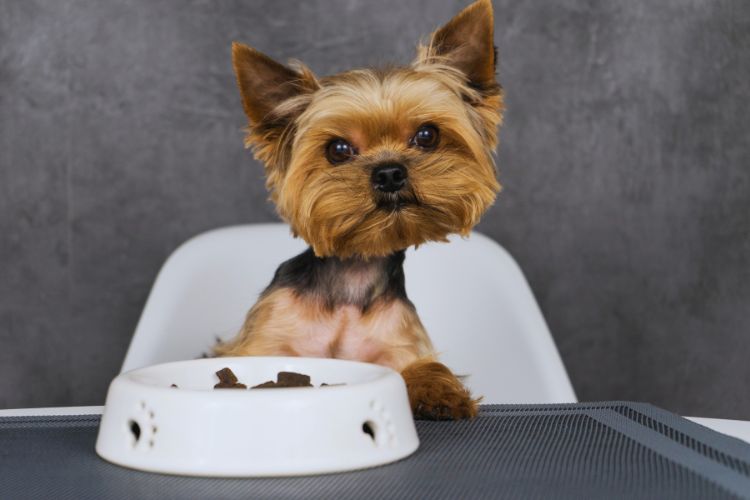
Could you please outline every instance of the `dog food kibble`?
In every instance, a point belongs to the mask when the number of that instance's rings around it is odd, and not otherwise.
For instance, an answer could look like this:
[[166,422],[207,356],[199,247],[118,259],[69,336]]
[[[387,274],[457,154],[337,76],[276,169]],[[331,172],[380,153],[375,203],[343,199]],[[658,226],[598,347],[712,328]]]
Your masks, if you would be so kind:
[[272,381],[269,381],[253,386],[249,389],[258,389],[273,388],[277,387],[276,382]]
[[246,389],[247,387],[245,384],[239,383],[237,378],[230,368],[226,367],[221,370],[217,371],[216,374],[219,379],[219,383],[215,384],[214,388],[217,389],[229,388],[236,389]]
[[310,381],[310,376],[293,372],[278,372],[276,382],[272,381],[268,381],[258,385],[251,387],[251,389],[284,388],[299,387],[313,387]]
[[[283,371],[277,373],[277,381],[270,380],[252,387],[251,389],[285,388],[304,387],[314,387],[311,383],[311,378],[309,375],[293,372]],[[222,389],[226,388],[239,389],[244,389],[248,387],[244,384],[240,383],[235,375],[230,368],[226,367],[216,372],[219,382],[213,386],[216,389]],[[326,387],[346,384],[330,384],[322,383],[320,387]],[[177,388],[177,384],[172,384],[172,388]]]
[[277,384],[286,385],[292,387],[311,387],[312,385],[310,382],[311,378],[307,375],[293,372],[279,372],[277,375]]

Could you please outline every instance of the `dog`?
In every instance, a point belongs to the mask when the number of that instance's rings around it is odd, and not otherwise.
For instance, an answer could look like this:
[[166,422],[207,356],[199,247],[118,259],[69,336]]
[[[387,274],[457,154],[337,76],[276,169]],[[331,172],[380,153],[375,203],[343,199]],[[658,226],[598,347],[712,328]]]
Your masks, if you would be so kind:
[[416,59],[410,66],[356,69],[320,79],[299,61],[285,66],[253,48],[234,42],[231,55],[243,106],[249,122],[245,143],[265,166],[266,186],[281,218],[288,222],[294,235],[305,239],[309,250],[281,264],[273,279],[250,310],[238,336],[214,349],[219,356],[291,356],[324,357],[371,362],[391,367],[403,375],[415,419],[469,419],[477,414],[478,402],[447,367],[439,362],[430,339],[405,291],[403,266],[405,249],[430,241],[446,241],[447,234],[467,235],[495,199],[500,189],[493,157],[503,113],[503,91],[496,78],[493,14],[491,0],[479,0],[467,7],[417,47]]

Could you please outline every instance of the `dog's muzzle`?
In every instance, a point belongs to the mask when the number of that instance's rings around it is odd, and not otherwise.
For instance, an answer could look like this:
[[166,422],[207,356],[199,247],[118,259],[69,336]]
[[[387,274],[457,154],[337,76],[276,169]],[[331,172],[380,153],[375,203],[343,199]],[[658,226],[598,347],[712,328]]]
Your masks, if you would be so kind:
[[399,191],[406,185],[408,176],[407,169],[402,164],[396,163],[389,163],[380,165],[374,168],[371,175],[373,189],[385,193],[395,193]]

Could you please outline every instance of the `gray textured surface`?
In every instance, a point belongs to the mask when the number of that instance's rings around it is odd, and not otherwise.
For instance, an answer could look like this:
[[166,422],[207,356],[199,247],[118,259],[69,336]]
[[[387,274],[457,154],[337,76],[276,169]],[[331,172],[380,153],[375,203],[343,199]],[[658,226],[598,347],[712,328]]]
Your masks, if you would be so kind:
[[[455,422],[416,422],[421,445],[413,455],[395,463],[360,471],[304,477],[237,479],[198,478],[146,473],[118,467],[99,459],[94,451],[99,416],[20,417],[0,418],[0,498],[75,500],[83,498],[166,499],[302,498],[467,499],[612,499],[697,500],[750,498],[750,446],[649,405],[624,402],[607,402],[599,404],[502,406],[484,406],[475,420]],[[159,450],[158,436],[153,451]]]
[[[583,400],[620,398],[649,401],[683,414],[750,418],[750,319],[750,143],[750,3],[743,1],[637,1],[495,2],[501,80],[507,90],[508,107],[499,158],[504,191],[479,228],[510,249],[526,273],[544,311],[578,393]],[[377,62],[408,62],[417,38],[452,16],[466,1],[389,0],[221,1],[134,0],[129,2],[0,0],[0,407],[102,403],[108,380],[116,373],[152,281],[164,258],[182,241],[203,230],[226,224],[275,220],[273,209],[266,203],[260,168],[241,147],[244,120],[230,67],[229,42],[240,39],[278,58],[300,57],[321,74]]]

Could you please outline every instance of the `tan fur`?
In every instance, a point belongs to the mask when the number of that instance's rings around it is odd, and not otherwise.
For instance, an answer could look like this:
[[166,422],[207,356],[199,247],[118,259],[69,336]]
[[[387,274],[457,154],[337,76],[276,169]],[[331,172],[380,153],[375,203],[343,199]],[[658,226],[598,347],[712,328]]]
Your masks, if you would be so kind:
[[401,372],[406,383],[411,407],[416,418],[437,420],[471,418],[476,416],[481,398],[472,398],[469,392],[460,381],[448,368],[431,357],[427,357],[416,361]]
[[[468,234],[494,200],[500,189],[493,158],[504,107],[502,89],[496,81],[491,0],[478,0],[432,34],[427,44],[418,47],[416,60],[408,67],[354,70],[320,79],[299,62],[287,68],[252,48],[236,43],[232,47],[233,64],[249,125],[245,143],[265,165],[267,187],[281,217],[289,223],[295,235],[302,237],[319,257],[370,261],[428,241],[445,241],[449,233]],[[279,355],[329,357],[381,363],[403,372],[412,407],[417,418],[463,418],[475,416],[478,403],[448,368],[438,362],[429,339],[411,303],[402,294],[379,295],[372,276],[355,265],[350,276],[341,275],[345,297],[372,295],[373,303],[361,308],[346,301],[331,308],[322,297],[283,287],[269,288],[250,311],[237,338],[216,348],[218,355]],[[372,170],[386,163],[399,163],[408,173],[408,186],[399,192],[399,210],[383,209],[382,193],[374,193]],[[358,152],[348,162],[328,161],[325,148],[334,140],[347,140]],[[427,125],[439,130],[440,140],[435,149],[421,149],[411,141],[417,130]]]
[[[279,214],[288,221],[296,233],[307,241],[318,256],[383,256],[399,249],[429,241],[443,241],[451,233],[467,234],[494,200],[499,188],[491,155],[499,114],[485,113],[483,104],[476,107],[464,105],[464,99],[482,102],[478,93],[463,82],[455,70],[436,65],[427,72],[418,64],[416,69],[396,69],[381,75],[372,70],[355,70],[322,82],[308,107],[296,120],[297,133],[287,169],[274,188]],[[386,160],[407,164],[414,203],[397,214],[379,210],[370,194],[370,171],[372,166]],[[344,137],[359,149],[359,157],[350,163],[333,168],[321,153],[331,137]],[[409,139],[422,123],[434,123],[440,128],[442,147],[434,152],[419,151],[409,145]]]
[[[466,8],[445,25],[432,34],[428,45],[421,45],[418,49],[418,61],[427,64],[442,62],[459,70],[476,86],[487,88],[496,85],[495,78],[495,53],[493,41],[494,35],[494,17],[491,0],[479,0]],[[477,57],[478,53],[485,57]]]
[[[428,241],[443,241],[451,233],[467,234],[494,200],[499,190],[493,157],[504,107],[502,91],[494,79],[495,58],[492,43],[492,9],[489,1],[479,0],[433,34],[428,45],[418,47],[418,55],[410,67],[381,70],[367,69],[355,70],[320,79],[298,61],[293,68],[277,67],[278,74],[261,81],[248,70],[257,66],[264,75],[272,64],[267,56],[240,44],[233,45],[233,60],[250,125],[246,143],[266,167],[267,187],[281,217],[289,222],[295,234],[305,239],[319,256],[381,256]],[[402,162],[408,166],[414,203],[398,214],[378,210],[370,194],[370,170],[384,160]],[[358,147],[360,155],[352,162],[332,168],[322,153],[327,143],[340,136]],[[409,139],[420,125],[431,122],[439,127],[443,143],[438,151],[426,153],[409,146]],[[462,44],[461,40],[477,30],[482,36]],[[283,89],[270,92],[268,86]],[[484,55],[472,59],[473,52]]]
[[297,296],[292,290],[281,288],[263,297],[249,312],[240,334],[229,343],[219,345],[216,350],[217,355],[233,356],[282,355],[338,358],[382,364],[399,371],[418,359],[434,352],[431,343],[414,309],[399,301],[382,301],[373,305],[364,313],[352,306],[342,306],[332,311],[325,308],[321,301]]

